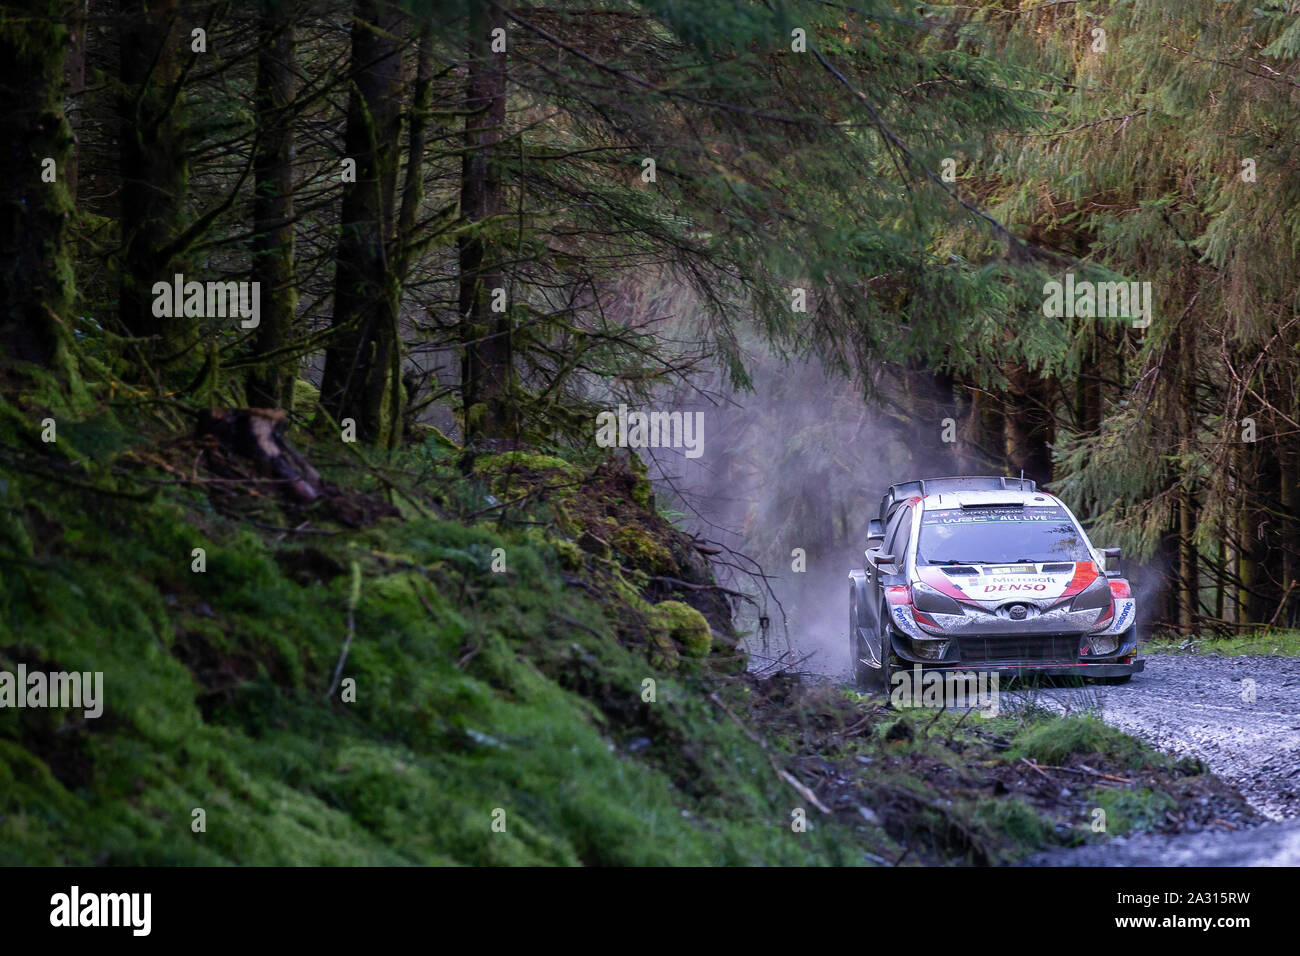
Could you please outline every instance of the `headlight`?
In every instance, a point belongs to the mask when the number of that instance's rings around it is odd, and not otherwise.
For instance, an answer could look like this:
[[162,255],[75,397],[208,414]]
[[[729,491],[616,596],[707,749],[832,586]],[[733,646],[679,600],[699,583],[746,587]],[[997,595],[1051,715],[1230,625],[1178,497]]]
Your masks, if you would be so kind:
[[918,610],[929,613],[938,613],[959,615],[963,613],[961,606],[953,599],[934,588],[922,582],[916,582],[911,585],[911,590],[913,606]]
[[1090,610],[1101,610],[1109,607],[1112,602],[1112,594],[1107,579],[1099,576],[1095,581],[1076,596],[1070,608],[1071,612]]

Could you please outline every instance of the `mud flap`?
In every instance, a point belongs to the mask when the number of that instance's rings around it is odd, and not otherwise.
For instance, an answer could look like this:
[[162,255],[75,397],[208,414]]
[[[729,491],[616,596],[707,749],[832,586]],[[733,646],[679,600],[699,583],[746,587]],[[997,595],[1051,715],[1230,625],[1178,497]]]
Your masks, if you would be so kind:
[[865,650],[866,655],[860,659],[872,668],[879,669],[882,665],[878,649],[874,645],[869,632],[867,628],[859,626],[857,629],[859,649]]

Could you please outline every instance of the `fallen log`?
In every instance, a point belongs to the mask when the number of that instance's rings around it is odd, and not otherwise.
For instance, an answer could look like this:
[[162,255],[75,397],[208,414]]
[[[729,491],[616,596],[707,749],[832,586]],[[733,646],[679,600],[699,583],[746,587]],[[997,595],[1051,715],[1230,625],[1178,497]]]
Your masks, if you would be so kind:
[[[213,439],[221,450],[235,455],[252,463],[259,475],[275,482],[282,492],[303,503],[317,500],[324,492],[324,483],[319,473],[288,442],[283,433],[288,423],[288,416],[283,409],[249,408],[245,409],[205,409],[199,413],[195,437]],[[220,463],[210,460],[213,470],[220,470]]]

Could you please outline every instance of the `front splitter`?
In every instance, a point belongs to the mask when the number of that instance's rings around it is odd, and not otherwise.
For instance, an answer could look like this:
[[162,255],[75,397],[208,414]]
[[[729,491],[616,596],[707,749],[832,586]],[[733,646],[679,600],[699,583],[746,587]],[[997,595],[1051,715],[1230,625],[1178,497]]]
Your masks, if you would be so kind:
[[1020,664],[1000,662],[996,663],[981,662],[955,663],[946,662],[937,664],[905,659],[899,671],[909,671],[919,665],[923,672],[950,673],[996,673],[1002,676],[1057,676],[1110,677],[1130,675],[1144,670],[1145,661],[1140,659],[1127,663],[1092,663],[1088,662],[1070,663],[1055,662],[1051,663],[1028,663]]

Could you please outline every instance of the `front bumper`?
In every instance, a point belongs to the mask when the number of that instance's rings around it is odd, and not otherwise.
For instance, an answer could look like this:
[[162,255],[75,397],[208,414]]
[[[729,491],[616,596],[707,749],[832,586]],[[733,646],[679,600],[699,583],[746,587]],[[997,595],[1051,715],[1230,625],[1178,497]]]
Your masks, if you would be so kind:
[[[953,633],[937,635],[921,630],[904,607],[893,607],[892,626],[888,631],[893,654],[908,666],[919,664],[927,670],[980,671],[1030,675],[1122,676],[1142,671],[1145,663],[1136,659],[1137,642],[1136,631],[1131,624],[1131,608],[1122,623],[1128,625],[1123,632],[1116,634],[1109,627],[1100,632],[1037,633],[1028,629],[997,633]],[[1093,644],[1107,639],[1103,654],[1094,653]]]

